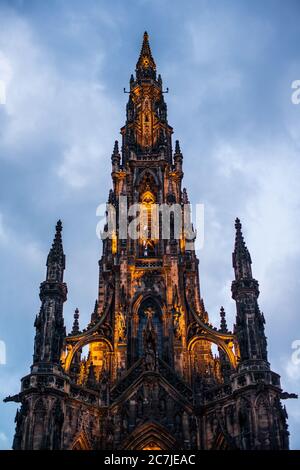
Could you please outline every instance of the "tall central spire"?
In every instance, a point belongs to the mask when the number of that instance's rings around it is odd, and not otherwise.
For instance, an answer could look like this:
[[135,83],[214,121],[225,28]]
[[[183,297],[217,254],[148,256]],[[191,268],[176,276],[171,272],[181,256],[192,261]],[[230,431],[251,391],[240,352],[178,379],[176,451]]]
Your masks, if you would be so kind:
[[[149,43],[148,33],[144,32],[143,41],[139,57],[136,66],[136,78],[131,74],[129,97],[126,109],[126,124],[121,128],[122,140],[122,166],[131,159],[140,158],[141,154],[149,155],[150,159],[157,158],[172,163],[172,148],[171,137],[173,130],[169,125],[167,119],[167,106],[165,102],[161,76],[156,76],[156,65],[154,61]],[[118,163],[115,157],[114,172],[118,167]]]
[[147,78],[156,79],[156,65],[154,59],[153,59],[149,42],[149,37],[147,32],[144,32],[142,47],[138,61],[136,65],[136,76],[137,80]]

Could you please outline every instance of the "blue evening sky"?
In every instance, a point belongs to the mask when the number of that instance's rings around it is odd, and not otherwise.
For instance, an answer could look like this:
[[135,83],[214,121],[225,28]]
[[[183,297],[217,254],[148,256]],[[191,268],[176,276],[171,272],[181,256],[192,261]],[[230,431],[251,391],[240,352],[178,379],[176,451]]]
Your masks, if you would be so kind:
[[[273,370],[281,374],[284,391],[300,393],[300,365],[292,361],[292,342],[300,338],[300,159],[300,106],[291,103],[292,82],[300,78],[300,0],[225,0],[133,0],[129,1],[63,0],[0,0],[0,78],[6,89],[6,103],[0,104],[0,339],[6,343],[7,363],[0,366],[0,448],[11,448],[17,404],[2,404],[2,398],[19,392],[19,379],[29,371],[33,353],[34,319],[39,309],[39,283],[45,278],[45,263],[57,219],[62,218],[64,245],[67,261],[66,276],[69,292],[64,311],[66,326],[70,330],[74,308],[79,307],[81,325],[87,323],[97,295],[98,260],[101,252],[100,242],[96,237],[96,206],[106,201],[110,183],[110,157],[114,142],[125,119],[125,106],[128,95],[122,94],[138,59],[144,29],[149,32],[152,51],[165,85],[171,90],[167,96],[169,122],[174,128],[174,137],[179,139],[184,157],[185,182],[191,201],[205,203],[205,244],[199,253],[201,290],[212,323],[219,324],[219,307],[224,304],[230,328],[234,322],[235,306],[231,298],[230,287],[233,276],[231,257],[234,240],[234,218],[239,215],[253,262],[253,273],[261,285],[260,307],[265,314],[269,356]],[[285,401],[288,412],[292,448],[300,448],[300,408],[297,400]]]

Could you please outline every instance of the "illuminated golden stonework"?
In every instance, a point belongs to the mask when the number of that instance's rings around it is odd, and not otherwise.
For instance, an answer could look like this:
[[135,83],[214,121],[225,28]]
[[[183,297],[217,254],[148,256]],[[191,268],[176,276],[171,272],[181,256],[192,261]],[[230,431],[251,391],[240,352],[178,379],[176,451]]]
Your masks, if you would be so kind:
[[[99,262],[99,280],[97,298],[89,324],[81,331],[79,323],[79,309],[75,310],[72,332],[66,334],[63,316],[63,305],[67,297],[67,287],[63,280],[65,264],[61,233],[63,225],[58,221],[55,237],[47,261],[47,276],[40,289],[41,309],[35,320],[36,331],[33,363],[30,374],[22,379],[22,393],[7,399],[22,402],[16,417],[15,449],[115,449],[161,451],[192,449],[288,449],[288,436],[285,412],[280,402],[281,392],[279,376],[271,371],[267,356],[264,319],[258,305],[258,283],[252,276],[250,255],[243,239],[240,221],[236,219],[236,236],[233,260],[235,279],[232,284],[232,297],[236,302],[237,314],[233,333],[227,328],[224,308],[220,309],[221,327],[214,327],[210,322],[200,290],[198,260],[185,225],[179,226],[179,236],[175,236],[173,206],[178,205],[180,214],[191,213],[187,190],[182,187],[183,171],[183,157],[178,140],[172,145],[172,128],[168,123],[162,80],[157,73],[148,38],[145,32],[135,75],[131,77],[125,124],[121,129],[122,141],[121,153],[116,140],[112,155],[112,186],[108,200],[118,217],[121,211],[120,198],[126,196],[128,205],[140,204],[140,234],[135,238],[123,236],[118,221],[110,237],[103,240],[103,253]],[[161,215],[156,204],[163,204],[170,209],[170,235],[164,238]]]
[[158,450],[162,450],[161,447],[160,447],[156,444],[152,442],[151,442],[145,446],[142,450],[151,450],[149,451]]

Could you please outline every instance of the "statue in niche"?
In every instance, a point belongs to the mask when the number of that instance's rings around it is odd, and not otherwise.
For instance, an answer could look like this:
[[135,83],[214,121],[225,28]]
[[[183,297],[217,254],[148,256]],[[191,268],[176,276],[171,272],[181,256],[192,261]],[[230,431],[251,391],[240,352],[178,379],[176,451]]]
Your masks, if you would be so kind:
[[174,337],[179,340],[181,340],[183,333],[183,328],[181,314],[180,309],[174,309]]
[[117,328],[117,333],[118,341],[122,341],[121,342],[125,341],[126,337],[126,326],[125,319],[124,315],[122,311],[119,311],[117,314],[116,318]]
[[151,371],[155,370],[156,366],[156,358],[157,342],[156,333],[152,321],[152,319],[154,312],[153,308],[147,307],[144,312],[147,317],[147,323],[145,328],[143,332],[144,356],[144,364],[146,370]]

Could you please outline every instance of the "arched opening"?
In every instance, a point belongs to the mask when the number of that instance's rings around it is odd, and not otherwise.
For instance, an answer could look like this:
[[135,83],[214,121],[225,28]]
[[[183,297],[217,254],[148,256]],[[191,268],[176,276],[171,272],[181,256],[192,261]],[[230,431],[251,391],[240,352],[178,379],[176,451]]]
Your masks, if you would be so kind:
[[194,386],[201,388],[204,385],[216,385],[224,383],[230,375],[232,368],[230,361],[227,355],[221,347],[212,341],[203,337],[201,338],[197,338],[192,344],[190,349],[191,371],[191,375]]
[[152,423],[146,423],[140,426],[131,433],[124,442],[122,446],[122,450],[158,450],[171,451],[176,449],[180,450],[181,447],[174,437],[163,427],[157,423],[150,422]]
[[[101,349],[104,353],[104,358],[108,359],[108,353],[112,351],[112,345],[106,338],[101,335],[85,336],[83,338],[73,345],[69,344],[66,344],[67,354],[63,361],[64,368],[67,373],[75,368],[75,372],[77,370],[82,358],[87,359],[89,355],[89,353],[93,348],[92,344],[100,343]],[[104,362],[102,358],[98,355],[97,346],[95,346],[95,351],[97,354],[94,355],[92,351],[92,356],[95,361],[99,361],[97,365],[100,366]],[[108,360],[106,360],[107,365],[108,364]],[[98,356],[96,358],[93,356]],[[88,348],[86,347],[88,344]]]
[[110,354],[112,348],[108,340],[99,335],[94,335],[93,337],[83,338],[74,345],[73,346],[67,346],[68,353],[64,363],[65,370],[76,384],[86,386],[89,388],[93,388],[98,385],[107,382],[111,367]]
[[193,336],[189,342],[188,347],[189,351],[192,352],[194,347],[196,343],[200,340],[210,343],[211,346],[215,344],[218,349],[219,355],[223,357],[225,361],[229,363],[231,370],[236,368],[239,355],[239,351],[237,348],[237,346],[232,339],[232,335],[228,335],[228,337],[223,338],[224,335],[220,336],[214,332],[208,331],[209,332],[198,333]]
[[77,383],[82,385],[91,386],[100,382],[104,374],[108,371],[109,367],[108,360],[108,355],[109,349],[107,343],[103,341],[95,341],[97,342],[92,342],[82,348],[82,350],[77,353],[80,357],[74,355],[73,363],[75,359],[79,361],[79,372],[76,378]]

